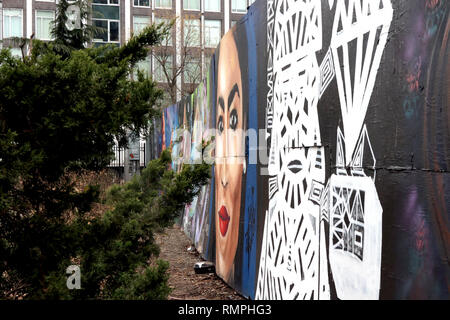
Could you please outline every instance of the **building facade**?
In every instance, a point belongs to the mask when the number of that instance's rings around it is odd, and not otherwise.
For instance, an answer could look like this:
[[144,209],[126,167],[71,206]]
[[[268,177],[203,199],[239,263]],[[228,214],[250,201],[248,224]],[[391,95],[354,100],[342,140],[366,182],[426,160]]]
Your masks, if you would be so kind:
[[[93,40],[94,45],[109,43],[121,45],[127,42],[133,34],[140,31],[147,25],[169,21],[176,18],[172,34],[163,44],[165,52],[171,52],[167,63],[173,64],[173,73],[182,63],[184,71],[177,78],[177,87],[183,89],[177,92],[179,101],[186,88],[195,87],[197,82],[204,77],[211,57],[222,36],[238,21],[246,14],[248,7],[256,0],[92,0],[92,23],[106,31],[98,35]],[[11,48],[13,54],[22,55],[20,44],[8,38],[29,38],[33,35],[35,39],[51,40],[51,25],[55,15],[55,8],[58,0],[0,0],[0,41],[0,45]],[[153,54],[137,66],[144,72],[153,75],[153,79],[163,85],[167,81],[162,73],[160,63]],[[189,49],[189,57],[184,57],[187,49]]]

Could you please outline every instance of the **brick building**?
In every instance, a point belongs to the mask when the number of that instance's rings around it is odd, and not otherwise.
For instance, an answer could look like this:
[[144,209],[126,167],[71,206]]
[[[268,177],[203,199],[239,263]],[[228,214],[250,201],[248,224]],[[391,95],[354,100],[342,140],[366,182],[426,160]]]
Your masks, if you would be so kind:
[[[95,45],[106,43],[114,43],[121,45],[129,39],[133,33],[138,32],[146,25],[177,18],[171,37],[165,44],[172,54],[170,63],[180,64],[181,56],[186,36],[191,34],[191,41],[185,45],[190,46],[190,55],[185,67],[187,71],[200,73],[199,80],[203,77],[208,66],[211,56],[224,33],[246,14],[248,6],[256,0],[92,0],[93,13],[91,22],[97,26],[104,28],[105,32],[97,36],[93,41]],[[7,39],[13,37],[30,37],[34,34],[35,38],[43,40],[51,40],[51,23],[55,16],[55,7],[58,0],[0,0],[0,38],[3,42],[0,46],[11,48],[13,54],[22,55],[18,44]],[[165,80],[161,73],[161,68],[154,57],[150,56],[147,60],[140,63],[139,68],[145,72],[153,74],[153,78],[163,85]],[[182,88],[195,86],[191,77],[187,77],[186,72],[177,77],[177,86]],[[183,92],[178,93],[180,99]]]

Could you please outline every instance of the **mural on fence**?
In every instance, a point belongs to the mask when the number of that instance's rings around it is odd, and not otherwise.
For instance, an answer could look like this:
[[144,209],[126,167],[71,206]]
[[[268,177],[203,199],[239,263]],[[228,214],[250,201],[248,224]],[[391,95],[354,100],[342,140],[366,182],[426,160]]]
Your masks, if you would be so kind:
[[[448,168],[450,164],[448,92],[448,3],[440,0],[395,1],[391,0],[258,0],[249,10],[248,14],[223,37],[212,59],[208,75],[192,95],[165,109],[154,146],[155,154],[171,147],[173,159],[172,170],[179,170],[183,164],[213,158],[212,180],[181,214],[181,226],[204,258],[215,263],[217,274],[243,295],[253,299],[362,299],[449,298],[449,231],[450,182]],[[202,155],[202,146],[208,141],[212,142]]]

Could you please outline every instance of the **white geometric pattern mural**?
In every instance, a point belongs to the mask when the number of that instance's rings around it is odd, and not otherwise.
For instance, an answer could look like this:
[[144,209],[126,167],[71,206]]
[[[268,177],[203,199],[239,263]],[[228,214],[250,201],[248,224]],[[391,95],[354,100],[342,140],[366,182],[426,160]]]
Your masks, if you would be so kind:
[[[322,49],[321,1],[268,0],[268,65],[267,128],[266,137],[270,146],[269,157],[269,209],[266,215],[255,299],[330,299],[329,281],[334,282],[338,299],[377,299],[379,295],[381,260],[382,209],[374,183],[376,162],[366,127],[364,123],[393,15],[390,0],[329,0],[330,8],[336,7],[330,46],[321,64],[317,60],[316,53]],[[341,106],[342,128],[337,129],[336,172],[325,182],[325,151],[321,141],[317,106],[320,98],[335,78]],[[329,234],[324,234],[328,223]]]

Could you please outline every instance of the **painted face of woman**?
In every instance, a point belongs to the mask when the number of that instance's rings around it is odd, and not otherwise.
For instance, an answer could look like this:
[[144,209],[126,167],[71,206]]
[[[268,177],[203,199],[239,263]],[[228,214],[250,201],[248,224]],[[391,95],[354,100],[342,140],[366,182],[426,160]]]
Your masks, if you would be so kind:
[[239,227],[243,170],[245,158],[244,151],[244,124],[243,113],[241,73],[237,49],[232,32],[230,32],[221,40],[218,68],[217,98],[216,105],[216,144],[215,148],[216,162],[215,172],[216,220],[216,270],[225,280],[229,279],[233,265],[239,237]]

